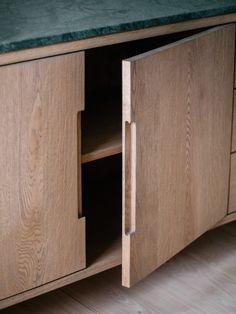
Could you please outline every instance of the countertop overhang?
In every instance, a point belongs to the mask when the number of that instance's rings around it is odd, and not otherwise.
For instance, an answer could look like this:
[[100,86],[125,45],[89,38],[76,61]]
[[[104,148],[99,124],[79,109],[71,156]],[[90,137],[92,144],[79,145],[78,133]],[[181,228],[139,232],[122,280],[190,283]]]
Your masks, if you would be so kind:
[[135,1],[117,0],[57,0],[40,0],[36,1],[30,0],[2,0],[0,3],[0,53],[38,47],[105,35],[169,24],[190,20],[227,14],[236,13],[236,0],[215,0],[211,1],[207,0],[147,0],[143,1],[139,0]]

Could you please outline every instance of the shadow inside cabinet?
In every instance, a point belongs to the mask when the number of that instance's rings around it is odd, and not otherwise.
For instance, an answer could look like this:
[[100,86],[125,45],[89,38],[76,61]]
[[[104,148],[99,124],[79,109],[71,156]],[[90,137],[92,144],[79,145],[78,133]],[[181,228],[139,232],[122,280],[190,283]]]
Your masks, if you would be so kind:
[[103,255],[112,250],[116,251],[121,249],[122,217],[122,161],[121,154],[98,160],[93,162],[87,163],[82,166],[82,178],[83,214],[86,218],[86,229],[87,263],[87,267],[88,267]]

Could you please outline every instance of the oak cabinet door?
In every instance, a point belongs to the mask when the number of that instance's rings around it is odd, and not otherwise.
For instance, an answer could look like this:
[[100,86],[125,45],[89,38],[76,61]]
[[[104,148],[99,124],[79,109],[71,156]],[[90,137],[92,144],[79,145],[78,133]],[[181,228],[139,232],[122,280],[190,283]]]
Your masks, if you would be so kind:
[[49,282],[85,267],[85,221],[80,216],[80,197],[78,193],[80,186],[80,170],[78,166],[80,155],[80,140],[78,135],[80,130],[79,113],[84,107],[84,59],[83,52],[0,67],[0,219],[0,300]]
[[123,286],[131,286],[146,276],[214,225],[227,214],[227,206],[229,174],[232,109],[232,99],[234,68],[234,51],[235,27],[231,25],[212,29],[169,45],[123,61],[123,218]]

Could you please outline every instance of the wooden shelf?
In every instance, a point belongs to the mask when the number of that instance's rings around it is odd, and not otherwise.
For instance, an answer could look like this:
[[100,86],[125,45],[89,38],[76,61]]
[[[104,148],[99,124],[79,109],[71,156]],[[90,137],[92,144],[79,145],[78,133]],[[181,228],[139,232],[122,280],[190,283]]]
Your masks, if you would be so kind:
[[[105,263],[117,264],[121,263],[121,254],[122,216],[122,162],[121,155],[117,155],[107,160],[103,159],[98,160],[96,163],[90,163],[83,165],[83,185],[82,189],[83,195],[83,213],[86,218],[86,250],[87,254],[86,258],[87,268],[94,264],[98,260],[103,259],[103,255],[106,258]],[[111,255],[109,259],[108,256],[109,251]]]
[[100,272],[101,267],[101,271],[117,266],[121,264],[121,235],[114,238],[113,237],[112,241],[104,241],[104,239],[99,241],[94,242],[93,244],[89,243],[88,242],[87,249],[88,253],[89,253],[87,257],[87,270],[96,268],[97,272]]
[[85,110],[82,114],[82,163],[86,163],[92,161],[106,157],[118,154],[122,152],[122,121],[121,105],[117,100],[112,102],[103,104],[94,104],[94,106],[90,105],[91,109]]

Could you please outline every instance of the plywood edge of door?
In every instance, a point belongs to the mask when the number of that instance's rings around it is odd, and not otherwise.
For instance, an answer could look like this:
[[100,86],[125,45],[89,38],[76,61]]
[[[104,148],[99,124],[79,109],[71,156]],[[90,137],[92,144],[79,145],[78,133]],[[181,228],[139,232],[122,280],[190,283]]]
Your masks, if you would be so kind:
[[123,105],[122,126],[122,160],[123,168],[122,179],[123,183],[122,190],[123,190],[122,197],[122,285],[129,288],[131,286],[129,281],[130,275],[130,266],[129,268],[131,250],[130,249],[130,236],[131,238],[130,230],[128,231],[131,227],[131,212],[132,208],[131,201],[132,196],[130,192],[134,179],[131,174],[132,163],[131,156],[134,152],[132,152],[131,135],[131,130],[130,126],[133,119],[133,113],[132,109],[131,104],[132,85],[131,78],[133,67],[131,62],[123,59],[122,64],[122,101]]
[[197,19],[182,22],[136,30],[100,36],[84,39],[63,43],[54,44],[46,46],[27,49],[4,53],[0,54],[0,66],[3,65],[14,63],[41,58],[73,52],[108,45],[151,37],[184,31],[194,29],[236,22],[236,13],[210,17]]
[[109,249],[92,264],[86,268],[80,271],[76,272],[64,277],[58,279],[41,286],[7,298],[0,301],[0,310],[13,305],[35,297],[40,295],[62,287],[66,285],[70,284],[88,277],[104,271],[115,267],[121,265],[121,250],[120,239],[118,239]]

